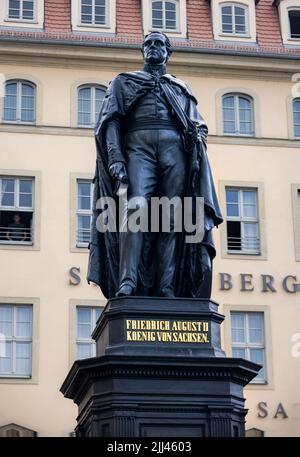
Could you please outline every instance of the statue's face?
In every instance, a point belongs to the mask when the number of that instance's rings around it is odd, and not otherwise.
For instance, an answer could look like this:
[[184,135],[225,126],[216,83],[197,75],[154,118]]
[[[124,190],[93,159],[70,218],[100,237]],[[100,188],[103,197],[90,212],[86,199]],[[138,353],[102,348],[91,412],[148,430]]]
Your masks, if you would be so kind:
[[164,36],[160,34],[152,34],[145,39],[143,46],[143,53],[145,62],[151,64],[158,64],[165,63],[168,57],[168,53]]

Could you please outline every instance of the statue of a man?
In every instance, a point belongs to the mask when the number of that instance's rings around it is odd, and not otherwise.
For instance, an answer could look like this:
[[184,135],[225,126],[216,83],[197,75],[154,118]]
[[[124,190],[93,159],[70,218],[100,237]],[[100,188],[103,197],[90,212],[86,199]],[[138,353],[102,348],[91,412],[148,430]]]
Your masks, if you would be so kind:
[[[171,45],[167,36],[159,32],[152,32],[145,37],[142,47],[144,66],[141,71],[122,73],[115,77],[110,84],[105,97],[96,129],[97,162],[94,184],[93,216],[88,275],[87,280],[98,284],[106,297],[139,295],[146,296],[210,298],[212,278],[212,263],[215,253],[211,230],[222,222],[222,218],[206,153],[207,128],[196,107],[197,102],[189,87],[182,81],[166,73],[166,64],[171,54]],[[96,208],[99,197],[112,197],[118,203],[116,191],[120,182],[128,182],[127,200],[140,196],[147,202],[153,197],[204,197],[204,237],[200,243],[187,244],[183,233],[177,233],[174,228],[174,218],[170,216],[170,231],[155,233],[148,232],[114,231],[98,232],[96,222],[101,210]]]

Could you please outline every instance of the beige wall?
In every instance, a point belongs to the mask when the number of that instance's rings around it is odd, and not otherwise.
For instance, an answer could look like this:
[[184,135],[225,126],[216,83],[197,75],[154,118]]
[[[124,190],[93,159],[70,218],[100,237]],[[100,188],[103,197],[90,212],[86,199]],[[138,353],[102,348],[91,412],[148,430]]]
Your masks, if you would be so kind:
[[[299,321],[299,295],[284,292],[280,283],[287,274],[296,275],[300,283],[299,262],[295,262],[295,254],[291,184],[299,182],[300,157],[299,142],[290,140],[286,99],[290,96],[292,68],[275,75],[260,63],[238,59],[230,66],[224,57],[224,75],[216,63],[199,60],[192,66],[193,57],[185,56],[188,66],[183,68],[183,57],[175,54],[170,71],[188,82],[198,97],[201,111],[209,126],[209,155],[217,188],[221,181],[258,181],[264,183],[265,223],[267,250],[266,260],[221,258],[221,230],[214,232],[218,254],[214,267],[215,280],[213,298],[220,303],[220,312],[228,310],[231,305],[241,305],[250,310],[254,306],[266,306],[270,312],[270,341],[266,341],[272,369],[272,382],[267,386],[251,386],[245,390],[249,411],[246,428],[256,427],[265,431],[266,435],[299,435],[300,425],[300,358],[291,357],[292,335],[300,332]],[[88,256],[86,252],[70,252],[70,176],[93,173],[95,157],[94,139],[91,132],[84,129],[71,129],[76,103],[72,99],[77,82],[96,82],[106,84],[118,71],[139,67],[139,53],[130,53],[127,64],[117,64],[108,57],[86,62],[78,58],[70,63],[52,57],[49,61],[32,58],[32,67],[20,57],[20,64],[13,64],[4,59],[0,67],[0,72],[6,75],[19,74],[33,76],[40,84],[41,115],[40,128],[0,125],[2,170],[35,170],[41,174],[41,208],[40,251],[1,250],[1,272],[0,297],[37,297],[39,301],[39,363],[37,384],[13,384],[8,381],[0,385],[0,426],[13,422],[38,432],[39,436],[65,436],[74,429],[77,408],[58,392],[70,366],[70,302],[99,300],[103,298],[97,287],[87,285],[85,279]],[[218,131],[220,96],[227,88],[231,91],[243,89],[258,101],[255,107],[260,139],[223,138]],[[276,280],[277,293],[261,293],[260,274],[273,274]],[[239,273],[252,273],[255,287],[254,292],[240,292]],[[231,273],[234,283],[233,290],[219,291],[219,272]],[[68,269],[80,266],[82,282],[77,286],[69,285]],[[269,416],[263,419],[257,417],[257,403],[267,401]],[[290,418],[286,419],[272,417],[281,401]],[[228,318],[223,327],[223,345],[228,350]]]

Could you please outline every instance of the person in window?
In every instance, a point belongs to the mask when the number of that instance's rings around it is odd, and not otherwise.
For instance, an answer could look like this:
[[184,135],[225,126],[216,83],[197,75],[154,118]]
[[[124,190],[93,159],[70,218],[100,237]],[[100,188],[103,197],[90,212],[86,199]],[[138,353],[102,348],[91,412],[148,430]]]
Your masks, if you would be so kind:
[[14,214],[13,220],[14,222],[8,225],[8,230],[6,234],[6,238],[10,241],[26,241],[26,225],[21,222],[21,217],[18,213]]

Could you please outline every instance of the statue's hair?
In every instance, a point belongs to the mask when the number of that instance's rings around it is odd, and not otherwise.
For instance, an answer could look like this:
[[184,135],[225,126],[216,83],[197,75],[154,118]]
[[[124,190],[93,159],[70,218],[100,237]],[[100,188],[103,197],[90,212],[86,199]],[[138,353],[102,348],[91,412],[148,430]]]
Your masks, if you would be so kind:
[[144,43],[147,37],[148,37],[153,34],[157,34],[162,35],[165,39],[166,46],[168,54],[167,57],[166,61],[169,59],[172,53],[171,47],[172,47],[169,39],[167,35],[160,31],[153,31],[146,35],[145,36],[141,47],[141,51],[143,54],[144,47]]

